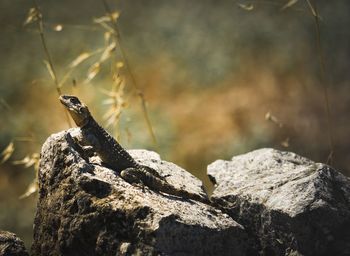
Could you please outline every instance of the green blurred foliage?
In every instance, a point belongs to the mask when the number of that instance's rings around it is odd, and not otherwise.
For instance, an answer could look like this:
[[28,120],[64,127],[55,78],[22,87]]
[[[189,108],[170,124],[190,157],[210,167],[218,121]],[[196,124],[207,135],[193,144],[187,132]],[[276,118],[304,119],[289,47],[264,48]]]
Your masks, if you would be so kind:
[[[115,129],[109,128],[127,148],[140,148],[157,149],[163,158],[183,166],[210,185],[205,175],[206,166],[216,159],[228,159],[234,155],[262,147],[272,147],[293,151],[317,161],[325,162],[329,153],[327,137],[327,119],[325,113],[324,86],[329,86],[332,135],[334,142],[334,166],[348,175],[347,158],[350,138],[348,115],[350,107],[348,83],[349,79],[349,2],[345,0],[329,1],[315,1],[320,15],[321,41],[327,62],[326,81],[321,79],[317,49],[315,21],[305,1],[299,1],[289,8],[281,10],[287,1],[252,1],[253,10],[238,7],[243,1],[225,0],[135,1],[110,1],[111,9],[121,11],[117,21],[121,34],[121,40],[137,84],[143,91],[147,100],[149,112],[159,145],[155,148],[148,133],[140,105],[125,67],[121,71],[125,78],[125,99],[127,104]],[[22,26],[32,5],[32,1],[19,1],[1,0],[0,5],[0,109],[1,113],[0,132],[0,152],[11,141],[15,141],[15,152],[9,161],[0,166],[0,228],[16,232],[24,238],[27,246],[31,244],[31,232],[35,206],[35,196],[21,200],[17,200],[35,176],[34,170],[12,165],[11,161],[20,159],[29,154],[40,151],[41,145],[50,134],[69,128],[64,113],[58,102],[55,87],[43,63],[45,56],[36,25]],[[90,52],[106,47],[104,38],[105,30],[92,20],[106,14],[101,1],[39,1],[45,25],[45,35],[59,80],[69,69],[69,64],[82,53]],[[81,97],[102,125],[107,122],[101,117],[109,110],[107,105],[102,104],[106,97],[102,90],[112,90],[111,60],[101,64],[101,70],[89,84],[84,84],[89,67],[97,61],[100,55],[94,55],[74,70],[62,89],[66,93],[74,93]],[[117,61],[122,58],[118,47],[114,54]],[[57,29],[57,25],[62,25],[62,30]],[[266,120],[267,112],[271,116]]]

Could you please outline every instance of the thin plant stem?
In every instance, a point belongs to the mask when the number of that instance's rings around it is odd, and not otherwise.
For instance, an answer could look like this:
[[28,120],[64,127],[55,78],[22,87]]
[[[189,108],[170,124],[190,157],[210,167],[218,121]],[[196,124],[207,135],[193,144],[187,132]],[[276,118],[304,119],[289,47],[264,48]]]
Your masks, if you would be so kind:
[[316,5],[315,4],[311,4],[310,0],[305,0],[310,8],[313,17],[314,17],[316,32],[316,41],[319,60],[321,72],[321,82],[323,86],[323,91],[325,104],[325,108],[327,123],[327,133],[329,148],[330,152],[327,158],[327,164],[334,164],[334,148],[332,128],[331,121],[331,114],[329,96],[328,88],[329,86],[329,82],[327,78],[327,71],[325,58],[323,50],[321,43],[321,39],[320,26],[319,17]]
[[111,9],[106,0],[102,0],[105,10],[107,13],[110,19],[114,31],[113,35],[115,38],[116,43],[117,43],[121,53],[126,68],[131,79],[132,84],[135,90],[137,95],[140,99],[143,113],[150,135],[155,146],[158,147],[157,139],[156,138],[148,113],[146,101],[144,95],[142,91],[137,85],[135,77],[130,67],[126,53],[123,48],[122,46],[121,39],[118,26],[113,16]]

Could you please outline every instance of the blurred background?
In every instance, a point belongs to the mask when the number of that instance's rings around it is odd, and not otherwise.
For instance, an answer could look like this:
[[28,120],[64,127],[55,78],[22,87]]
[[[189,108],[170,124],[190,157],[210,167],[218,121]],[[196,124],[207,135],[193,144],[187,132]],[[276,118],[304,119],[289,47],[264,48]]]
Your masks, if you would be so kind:
[[[35,166],[41,146],[49,135],[68,128],[69,124],[58,100],[57,84],[63,93],[76,94],[87,104],[95,117],[127,148],[144,148],[157,151],[164,160],[172,161],[202,179],[209,191],[213,188],[206,176],[206,166],[217,159],[224,159],[262,147],[271,147],[294,152],[318,162],[326,162],[333,150],[332,165],[346,175],[350,174],[347,157],[350,151],[349,114],[350,107],[349,86],[349,12],[350,2],[346,0],[330,1],[284,1],[189,0],[167,1],[156,0],[108,1],[107,11],[103,1],[89,0],[82,1],[60,0],[38,1],[44,27],[43,32],[57,80],[56,86],[50,74],[50,64],[37,28],[41,21],[32,1],[16,0],[0,0],[0,153],[0,229],[15,232],[30,246],[32,239],[32,227],[36,204],[36,193],[21,199],[35,177]],[[156,145],[149,131],[137,88],[143,92],[148,114],[157,140]],[[111,19],[115,20],[119,31],[119,38],[114,37],[116,29]],[[330,117],[326,115],[327,103],[328,97]],[[324,72],[319,64],[324,62]]]

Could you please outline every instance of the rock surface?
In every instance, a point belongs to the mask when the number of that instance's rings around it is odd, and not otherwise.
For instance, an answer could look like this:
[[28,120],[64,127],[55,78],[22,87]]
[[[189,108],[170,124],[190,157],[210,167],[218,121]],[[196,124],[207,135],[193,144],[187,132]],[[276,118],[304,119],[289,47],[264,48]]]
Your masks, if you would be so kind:
[[350,255],[350,179],[330,167],[323,164],[316,163],[292,153],[269,149],[261,149],[242,155],[233,157],[231,161],[218,160],[208,166],[208,174],[210,178],[216,185],[211,199],[227,210],[231,217],[243,224],[250,236],[254,238],[255,244],[251,245],[262,255]]
[[25,248],[23,241],[13,233],[6,231],[0,231],[0,256],[28,256],[28,254]]
[[[154,192],[145,187],[143,188],[131,185],[122,179],[112,170],[98,164],[98,159],[83,159],[76,149],[74,143],[69,134],[78,133],[80,129],[71,129],[67,131],[52,135],[42,147],[39,176],[39,198],[34,225],[34,241],[32,247],[33,255],[246,255],[246,241],[247,236],[243,227],[226,214],[212,206],[191,200]],[[176,187],[180,187],[190,192],[205,196],[201,182],[193,176],[176,165],[161,160],[158,154],[146,151],[131,151],[130,153],[140,162],[155,169]]]

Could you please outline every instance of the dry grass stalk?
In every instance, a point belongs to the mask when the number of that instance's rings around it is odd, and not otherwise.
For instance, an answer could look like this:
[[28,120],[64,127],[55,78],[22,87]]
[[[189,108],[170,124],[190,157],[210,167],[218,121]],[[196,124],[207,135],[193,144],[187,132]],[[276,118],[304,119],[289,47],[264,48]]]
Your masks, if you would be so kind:
[[[113,12],[108,4],[106,0],[102,0],[105,10],[109,18],[110,26],[104,21],[100,23],[107,27],[109,32],[111,32],[114,37],[116,44],[117,44],[122,56],[125,67],[131,79],[132,84],[137,96],[138,96],[141,102],[142,111],[147,125],[147,127],[153,142],[156,147],[158,147],[158,146],[155,134],[149,116],[147,108],[147,104],[144,95],[143,91],[139,88],[136,82],[135,76],[134,76],[129,64],[128,59],[124,50],[122,46],[120,34],[117,22],[116,21],[119,15],[120,14],[116,15],[116,12]],[[112,30],[109,29],[112,27]]]
[[326,119],[327,127],[327,133],[329,148],[329,154],[326,163],[330,165],[334,164],[334,149],[333,134],[332,130],[333,130],[331,119],[331,107],[330,105],[328,89],[330,85],[326,64],[326,61],[324,53],[321,42],[320,23],[320,17],[316,8],[316,4],[311,4],[310,0],[306,0],[309,7],[311,13],[314,18],[316,34],[317,53],[319,58],[321,78],[321,82],[323,89],[325,108]]

